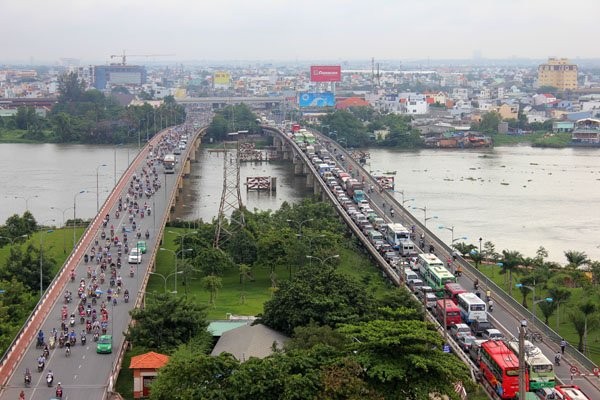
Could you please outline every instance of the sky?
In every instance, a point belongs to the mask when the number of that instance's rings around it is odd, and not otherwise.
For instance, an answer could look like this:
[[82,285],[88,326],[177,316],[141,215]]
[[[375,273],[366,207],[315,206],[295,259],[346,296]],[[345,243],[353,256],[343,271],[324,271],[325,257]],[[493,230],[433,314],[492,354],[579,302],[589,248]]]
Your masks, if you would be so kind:
[[600,25],[597,20],[600,10],[600,2],[595,0],[324,0],[31,0],[0,0],[0,63],[19,62],[57,62],[64,57],[79,59],[83,62],[110,63],[110,56],[124,52],[131,54],[172,54],[166,57],[131,57],[131,62],[141,63],[145,60],[170,62],[181,61],[240,60],[288,61],[317,60],[337,61],[378,59],[383,60],[448,59],[471,59],[478,51],[486,59],[526,58],[543,59],[552,56],[575,58],[600,58],[595,39],[600,37]]

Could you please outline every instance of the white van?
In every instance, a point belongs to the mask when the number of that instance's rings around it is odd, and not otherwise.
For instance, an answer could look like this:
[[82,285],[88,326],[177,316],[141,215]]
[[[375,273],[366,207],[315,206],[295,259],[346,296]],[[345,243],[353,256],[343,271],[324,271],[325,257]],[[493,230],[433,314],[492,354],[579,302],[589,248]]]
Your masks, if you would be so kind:
[[411,282],[412,280],[419,279],[418,275],[411,269],[409,268],[405,268],[403,271],[403,275],[404,279],[407,284]]
[[400,256],[407,257],[412,255],[417,253],[416,252],[415,247],[413,242],[409,240],[404,240],[399,243],[398,249]]

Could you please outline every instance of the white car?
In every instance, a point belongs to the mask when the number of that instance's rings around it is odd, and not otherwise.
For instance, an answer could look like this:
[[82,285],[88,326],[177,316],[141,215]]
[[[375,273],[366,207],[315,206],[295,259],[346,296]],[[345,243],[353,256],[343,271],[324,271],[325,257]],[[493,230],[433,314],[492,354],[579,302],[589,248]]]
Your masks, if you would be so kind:
[[456,339],[457,339],[461,336],[470,335],[471,331],[470,327],[466,324],[462,323],[458,324],[456,324],[451,326],[450,331],[451,335]]
[[128,259],[128,263],[133,264],[140,264],[142,261],[142,255],[140,251],[136,248],[132,248],[129,253]]
[[490,340],[504,340],[504,335],[497,329],[491,328],[483,331],[482,336],[483,339]]

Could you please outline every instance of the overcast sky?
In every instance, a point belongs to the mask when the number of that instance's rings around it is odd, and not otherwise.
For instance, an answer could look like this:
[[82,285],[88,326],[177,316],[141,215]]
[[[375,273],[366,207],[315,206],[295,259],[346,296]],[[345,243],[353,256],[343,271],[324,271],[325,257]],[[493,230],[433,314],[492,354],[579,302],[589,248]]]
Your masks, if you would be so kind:
[[[593,0],[288,0],[0,0],[0,63],[31,60],[56,62],[62,57],[78,58],[85,62],[108,62],[110,54],[119,54],[124,50],[130,54],[176,54],[172,57],[157,58],[152,61],[199,60],[328,60],[334,61],[366,59],[459,59],[472,58],[477,50],[485,58],[544,58],[552,56],[599,58],[600,54],[596,42],[600,35],[600,1]],[[143,63],[143,57],[131,61]]]

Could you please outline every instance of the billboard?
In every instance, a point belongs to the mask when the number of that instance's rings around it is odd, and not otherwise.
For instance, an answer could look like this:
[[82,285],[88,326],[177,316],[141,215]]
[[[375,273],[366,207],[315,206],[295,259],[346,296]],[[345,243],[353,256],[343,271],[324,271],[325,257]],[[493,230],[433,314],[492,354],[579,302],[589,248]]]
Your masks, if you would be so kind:
[[341,66],[310,66],[310,80],[313,82],[337,82],[341,81]]
[[333,92],[314,93],[308,92],[299,94],[298,103],[300,107],[335,107],[335,98]]
[[213,79],[213,83],[216,85],[229,85],[231,80],[231,76],[229,72],[223,71],[215,71]]

